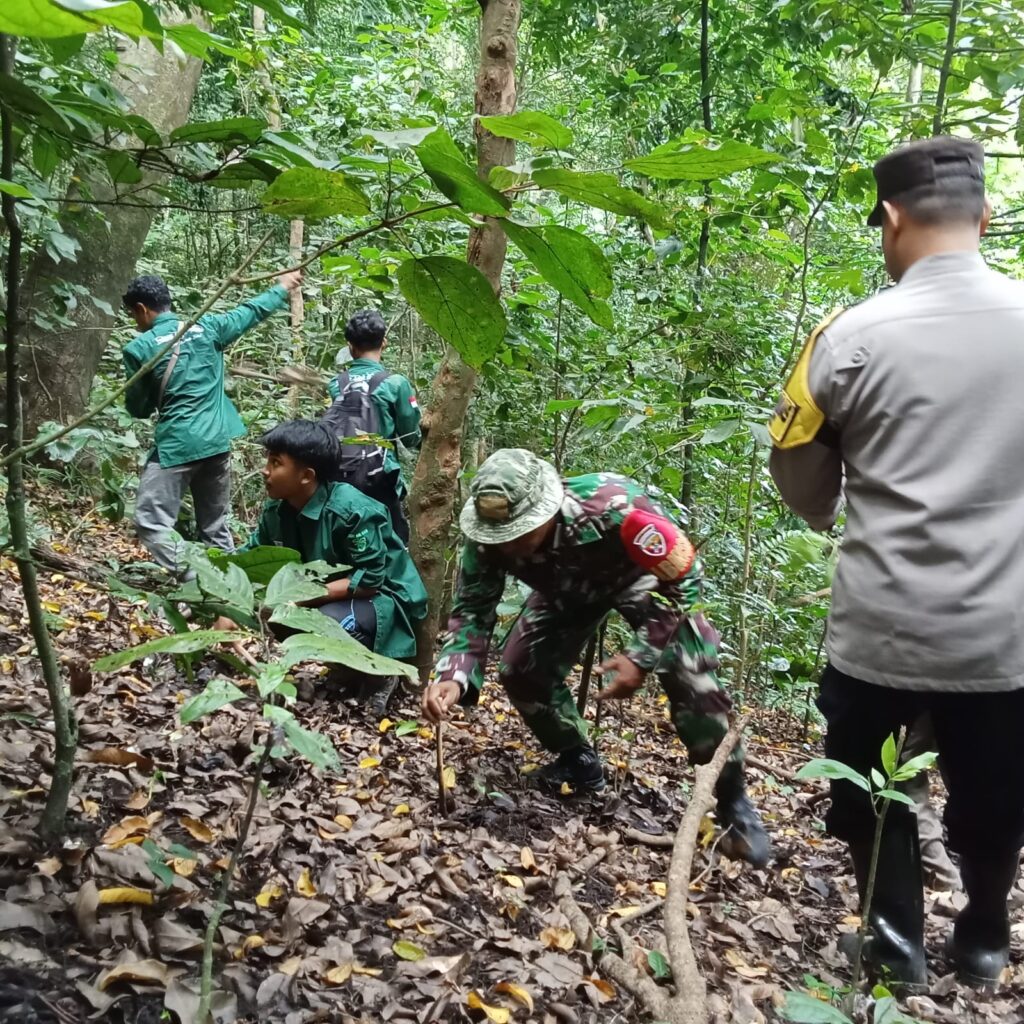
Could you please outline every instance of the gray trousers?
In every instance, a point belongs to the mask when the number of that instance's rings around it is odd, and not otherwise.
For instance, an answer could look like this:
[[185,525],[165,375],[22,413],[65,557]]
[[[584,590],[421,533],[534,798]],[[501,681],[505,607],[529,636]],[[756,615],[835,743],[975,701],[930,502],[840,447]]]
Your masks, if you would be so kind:
[[162,467],[157,458],[152,458],[144,467],[139,483],[134,520],[138,537],[148,550],[155,562],[175,573],[183,573],[185,568],[179,546],[167,536],[174,529],[186,489],[192,493],[199,539],[207,544],[229,552],[234,550],[234,542],[227,523],[230,500],[230,451],[196,461],[171,467]]

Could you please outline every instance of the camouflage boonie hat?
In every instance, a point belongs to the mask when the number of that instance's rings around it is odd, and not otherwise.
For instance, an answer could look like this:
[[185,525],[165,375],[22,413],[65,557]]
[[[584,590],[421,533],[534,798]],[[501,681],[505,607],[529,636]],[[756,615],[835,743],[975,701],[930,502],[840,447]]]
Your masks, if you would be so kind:
[[553,466],[525,449],[502,449],[491,455],[480,467],[470,487],[470,497],[460,514],[460,525],[463,532],[471,541],[484,544],[497,544],[517,539],[549,521],[560,508],[564,495],[564,487],[558,473]]

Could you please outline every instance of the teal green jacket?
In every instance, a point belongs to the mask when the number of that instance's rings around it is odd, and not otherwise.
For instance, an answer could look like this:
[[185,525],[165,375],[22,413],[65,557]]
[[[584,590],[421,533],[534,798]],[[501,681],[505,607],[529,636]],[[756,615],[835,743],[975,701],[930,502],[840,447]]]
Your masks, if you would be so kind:
[[[155,452],[162,466],[172,467],[229,451],[231,439],[245,434],[245,427],[235,407],[224,391],[224,351],[246,331],[288,304],[288,292],[278,284],[227,313],[204,315],[182,338],[179,357],[170,376],[161,408],[157,409],[161,384],[171,353],[165,354],[151,371],[127,389],[126,408],[133,417],[146,418],[159,411],[155,432]],[[151,329],[137,336],[122,350],[125,376],[130,378],[164,346],[180,328],[181,320],[176,313],[169,311],[158,315]]]
[[258,526],[245,547],[250,548],[262,545],[282,545],[299,551],[304,562],[323,560],[329,564],[352,567],[337,576],[349,578],[353,590],[360,587],[376,590],[376,596],[372,599],[378,620],[374,651],[395,658],[410,658],[416,653],[414,624],[426,616],[427,594],[407,549],[394,533],[388,511],[384,506],[345,483],[331,482],[321,485],[300,512],[282,500],[267,501]]
[[[380,424],[380,435],[393,442],[399,442],[409,450],[419,450],[421,443],[420,419],[421,415],[413,388],[409,380],[401,374],[393,373],[375,391],[373,397]],[[347,371],[352,378],[370,377],[386,368],[381,363],[360,357],[345,365],[340,372]],[[398,458],[394,449],[386,449],[385,470],[400,470]],[[328,381],[328,390],[332,403],[340,394],[337,376]],[[406,486],[402,479],[400,492],[405,494]]]

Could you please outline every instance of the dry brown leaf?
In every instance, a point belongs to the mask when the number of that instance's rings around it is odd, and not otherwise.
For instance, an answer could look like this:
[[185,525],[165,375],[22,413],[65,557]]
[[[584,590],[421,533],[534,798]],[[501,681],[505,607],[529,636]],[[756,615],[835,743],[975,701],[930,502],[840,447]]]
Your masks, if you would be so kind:
[[278,968],[279,972],[290,977],[295,975],[302,965],[304,960],[303,956],[293,956],[282,962]]
[[57,857],[51,857],[38,861],[35,866],[40,873],[48,877],[52,877],[59,872],[62,866],[61,860]]
[[383,970],[379,968],[371,968],[355,964],[352,968],[353,974],[375,977],[379,977],[383,972]]
[[513,888],[520,889],[524,888],[524,882],[520,877],[512,874],[499,874],[499,877],[508,885]]
[[328,970],[324,975],[324,980],[333,985],[342,985],[352,976],[354,967],[353,963],[349,962]]
[[317,895],[318,890],[312,881],[309,868],[305,868],[301,873],[295,885],[296,892],[307,898],[311,898]]
[[470,992],[467,998],[467,1006],[471,1009],[482,1010],[487,1018],[495,1024],[508,1024],[511,1014],[507,1008],[488,1006],[475,990]]
[[724,958],[736,972],[742,977],[749,980],[764,977],[769,973],[769,968],[763,965],[756,967],[750,966],[739,952],[730,948],[725,951]]
[[153,905],[155,896],[150,892],[130,887],[113,887],[99,890],[98,895],[98,901],[99,905],[130,903],[144,905]]
[[571,929],[547,927],[540,934],[539,939],[547,948],[568,951],[574,948],[576,940],[575,935]]
[[628,905],[623,907],[613,908],[608,911],[610,916],[625,916],[633,914],[641,908],[637,905]]
[[593,976],[584,976],[582,980],[596,989],[600,994],[602,1003],[616,998],[616,990],[612,984],[606,980]]
[[178,875],[186,878],[191,877],[197,866],[198,862],[195,858],[175,857],[168,862],[173,871]]
[[528,990],[521,986],[511,982],[503,981],[495,985],[495,991],[502,994],[506,994],[510,996],[516,1001],[526,1007],[531,1014],[534,1012],[534,1004],[533,999]]
[[124,806],[129,810],[144,810],[148,805],[151,799],[150,793],[142,789],[134,790],[132,795],[126,802]]
[[132,751],[114,747],[107,747],[100,749],[86,751],[84,760],[88,762],[119,766],[123,767],[134,766],[145,772],[151,772],[155,766],[153,759],[147,756]]
[[82,797],[81,802],[82,812],[87,819],[91,820],[95,818],[99,811],[99,803]]
[[168,980],[168,970],[166,966],[158,961],[149,959],[117,965],[101,973],[96,982],[96,987],[102,992],[115,983],[123,981],[135,984],[151,984],[166,987]]
[[187,816],[183,816],[179,818],[179,824],[197,841],[206,844],[212,843],[215,839],[215,835],[213,831],[201,821]]
[[112,846],[116,843],[123,845],[125,840],[134,837],[141,836],[149,832],[151,825],[151,817],[133,816],[127,816],[117,824],[110,827],[101,839],[103,845]]
[[520,851],[520,861],[521,865],[524,870],[537,870],[537,863],[535,857],[532,851],[529,847],[523,847]]
[[343,814],[335,815],[334,822],[337,824],[345,831],[351,830],[353,826],[353,819],[347,815]]

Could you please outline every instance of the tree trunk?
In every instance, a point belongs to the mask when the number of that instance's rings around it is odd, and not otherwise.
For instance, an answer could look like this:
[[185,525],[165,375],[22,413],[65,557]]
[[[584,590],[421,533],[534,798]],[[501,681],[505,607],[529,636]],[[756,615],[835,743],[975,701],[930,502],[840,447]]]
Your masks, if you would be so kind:
[[947,26],[947,37],[943,61],[939,76],[932,130],[933,136],[942,135],[944,126],[946,98],[949,79],[951,74],[956,45],[956,38],[961,8],[961,0],[951,0],[949,10]]
[[[434,380],[427,418],[430,425],[414,475],[410,497],[412,524],[411,549],[429,596],[429,611],[418,631],[418,662],[422,679],[429,673],[439,624],[445,579],[446,556],[461,460],[461,439],[466,415],[477,375],[450,347]],[[480,0],[482,11],[479,64],[476,83],[475,108],[480,115],[512,114],[516,105],[517,34],[521,16],[521,0]],[[466,259],[486,276],[497,294],[500,290],[500,280],[508,242],[502,228],[490,218],[482,227],[472,230]],[[514,162],[515,141],[496,137],[476,123],[478,176],[485,180],[492,167]]]
[[[61,227],[82,245],[76,262],[55,262],[41,249],[26,271],[23,287],[26,320],[24,334],[24,428],[27,436],[34,436],[40,423],[49,420],[66,421],[86,408],[93,380],[108,341],[114,319],[81,295],[75,309],[67,315],[74,323],[74,327],[51,329],[35,324],[35,313],[50,318],[57,311],[64,312],[61,294],[66,285],[79,286],[116,310],[146,239],[155,211],[131,206],[67,206]],[[114,84],[129,100],[131,111],[148,119],[163,136],[187,121],[203,63],[192,57],[183,65],[168,48],[162,56],[147,39],[136,44],[126,45],[120,55],[122,68]],[[77,173],[83,184],[72,187],[68,195],[113,204],[118,193],[100,170]],[[133,185],[132,203],[159,205],[159,196]],[[143,180],[151,185],[163,179],[161,175],[146,171]]]

